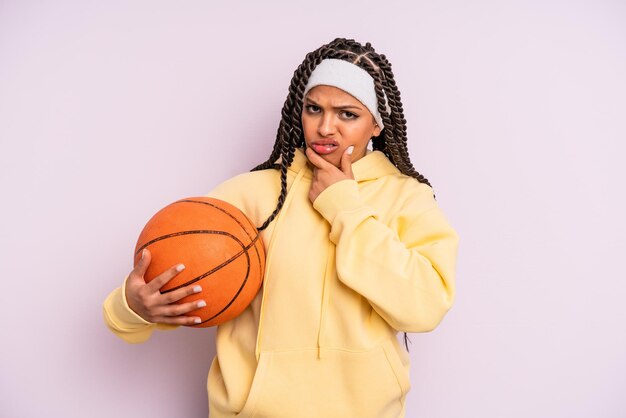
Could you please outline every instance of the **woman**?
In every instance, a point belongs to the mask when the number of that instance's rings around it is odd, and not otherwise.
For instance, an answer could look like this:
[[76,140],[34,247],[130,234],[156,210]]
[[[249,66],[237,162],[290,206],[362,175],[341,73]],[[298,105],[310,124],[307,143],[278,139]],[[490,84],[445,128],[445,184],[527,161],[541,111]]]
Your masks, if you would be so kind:
[[[272,153],[268,159],[250,172],[227,181],[208,194],[236,205],[258,225],[267,251],[267,266],[263,288],[243,314],[217,328],[217,352],[208,376],[210,417],[403,417],[409,387],[409,356],[396,337],[398,332],[426,332],[435,328],[453,303],[457,236],[437,206],[429,182],[412,167],[407,150],[406,128],[400,97],[388,60],[370,46],[345,39],[337,39],[308,54],[293,76]],[[194,323],[199,319],[187,314],[203,304],[203,300],[175,306],[174,301],[199,291],[194,285],[161,296],[158,289],[185,267],[176,265],[148,284],[142,279],[151,258],[148,251],[120,289],[116,289],[104,303],[105,320],[114,333],[132,343],[146,340],[154,329]]]

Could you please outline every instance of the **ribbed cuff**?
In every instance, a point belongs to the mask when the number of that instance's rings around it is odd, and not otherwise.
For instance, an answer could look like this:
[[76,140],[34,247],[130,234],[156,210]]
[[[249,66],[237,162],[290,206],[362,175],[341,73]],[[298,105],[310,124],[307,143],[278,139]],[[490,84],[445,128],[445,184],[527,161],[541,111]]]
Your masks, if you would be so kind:
[[343,211],[351,211],[357,209],[363,205],[359,195],[358,183],[354,180],[350,179],[346,179],[333,184],[320,193],[313,203],[314,208],[330,223],[332,224],[339,213]]
[[113,292],[110,297],[111,298],[109,307],[114,317],[121,322],[130,325],[152,325],[153,323],[147,321],[140,316],[131,309],[128,304],[125,295],[125,289],[128,278],[127,276],[122,286]]

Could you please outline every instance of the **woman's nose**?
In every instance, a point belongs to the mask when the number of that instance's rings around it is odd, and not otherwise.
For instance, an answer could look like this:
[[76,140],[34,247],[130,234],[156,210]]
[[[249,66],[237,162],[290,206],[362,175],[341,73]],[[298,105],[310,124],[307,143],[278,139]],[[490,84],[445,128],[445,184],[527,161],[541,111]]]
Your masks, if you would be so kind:
[[322,136],[328,136],[334,134],[336,129],[334,117],[331,113],[327,112],[322,117],[318,126],[318,133]]

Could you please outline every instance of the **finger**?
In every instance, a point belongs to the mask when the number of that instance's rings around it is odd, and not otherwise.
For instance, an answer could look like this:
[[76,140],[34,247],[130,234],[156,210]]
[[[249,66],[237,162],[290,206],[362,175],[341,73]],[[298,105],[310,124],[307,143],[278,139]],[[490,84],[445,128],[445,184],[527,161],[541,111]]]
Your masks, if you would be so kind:
[[188,316],[183,315],[179,316],[174,316],[170,317],[168,316],[156,317],[152,322],[175,325],[197,325],[201,323],[201,318],[196,316]]
[[151,260],[151,252],[147,249],[142,249],[142,255],[140,259],[135,267],[131,273],[134,276],[143,278],[150,264]]
[[183,264],[179,264],[170,268],[156,277],[146,285],[152,292],[157,292],[167,283],[186,268]]
[[318,154],[310,148],[308,146],[305,151],[306,155],[311,163],[316,167],[320,169],[324,169],[332,165],[325,160]]
[[176,290],[162,294],[162,300],[163,304],[170,304],[176,302],[181,299],[185,297],[193,295],[201,292],[203,288],[199,285],[194,285],[192,284]]
[[160,309],[157,313],[158,316],[167,317],[172,317],[184,315],[190,312],[207,306],[205,300],[197,300],[199,301],[188,302],[186,303],[169,305]]
[[354,150],[354,146],[349,146],[344,152],[342,155],[341,162],[341,170],[344,174],[350,178],[354,179],[353,173],[352,170],[352,159],[351,161],[353,150]]

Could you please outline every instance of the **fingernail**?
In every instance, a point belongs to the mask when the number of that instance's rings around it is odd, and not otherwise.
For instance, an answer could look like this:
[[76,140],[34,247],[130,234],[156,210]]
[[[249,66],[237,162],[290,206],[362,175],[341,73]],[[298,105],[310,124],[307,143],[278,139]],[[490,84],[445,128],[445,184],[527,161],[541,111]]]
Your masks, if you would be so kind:
[[142,252],[141,259],[143,260],[145,256],[146,252],[146,249],[143,249]]
[[183,271],[185,268],[186,267],[182,264],[180,264],[176,267],[176,271],[179,272]]
[[194,323],[199,324],[201,323],[201,319],[199,318],[195,318],[194,321]]
[[347,153],[350,155],[352,155],[354,148],[354,146],[351,146],[347,148]]
[[197,305],[198,308],[201,308],[206,306],[206,302],[203,300],[202,300],[198,302]]
[[192,290],[193,290],[194,293],[198,293],[202,291],[202,290],[201,286],[197,285],[195,286],[194,286]]

